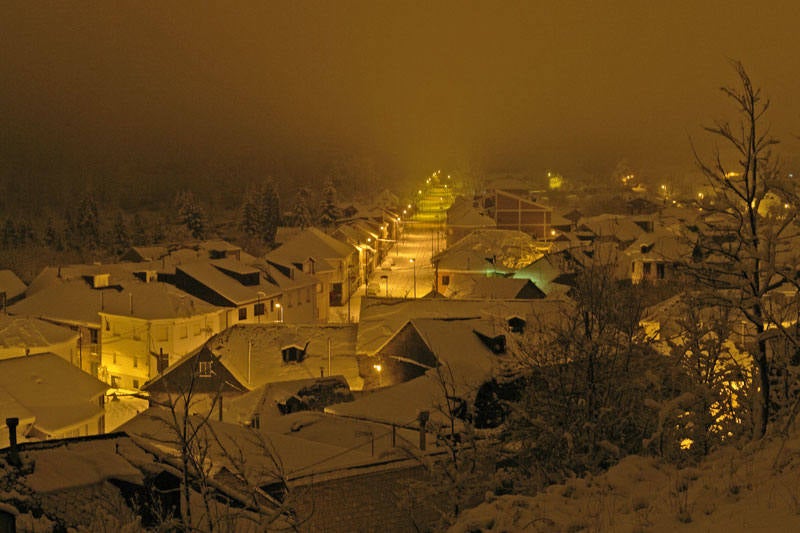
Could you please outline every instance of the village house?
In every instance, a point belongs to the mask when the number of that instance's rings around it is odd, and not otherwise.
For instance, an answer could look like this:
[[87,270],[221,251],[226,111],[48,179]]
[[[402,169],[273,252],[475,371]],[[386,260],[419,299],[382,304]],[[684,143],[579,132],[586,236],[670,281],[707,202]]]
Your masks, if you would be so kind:
[[359,268],[358,253],[356,248],[333,237],[316,228],[306,228],[266,255],[265,259],[269,264],[282,266],[286,268],[292,267],[306,274],[316,277],[321,283],[317,290],[317,300],[318,318],[320,322],[326,322],[329,317],[329,306],[341,306],[347,302],[358,285]]
[[55,354],[45,353],[0,360],[0,448],[8,446],[8,434],[7,419],[16,418],[19,424],[16,429],[19,442],[101,434],[105,431],[104,401],[108,385],[88,375]]
[[434,266],[436,290],[444,294],[454,277],[464,275],[472,276],[477,275],[492,277],[500,276],[504,277],[511,276],[518,269],[532,262],[541,255],[537,241],[528,234],[518,231],[495,229],[475,230],[459,241],[450,245],[447,249],[433,256],[431,260]]
[[270,383],[331,376],[343,376],[351,390],[362,390],[363,384],[355,351],[356,325],[329,325],[273,323],[269,324],[241,324],[230,328],[211,338],[204,347],[186,356],[171,368],[145,385],[143,389],[154,394],[180,393],[190,388],[198,394],[236,396]]

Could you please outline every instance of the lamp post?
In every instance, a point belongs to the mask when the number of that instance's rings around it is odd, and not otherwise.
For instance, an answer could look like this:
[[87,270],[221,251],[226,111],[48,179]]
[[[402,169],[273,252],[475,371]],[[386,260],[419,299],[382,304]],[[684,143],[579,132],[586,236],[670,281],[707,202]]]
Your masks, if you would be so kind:
[[276,307],[279,311],[279,322],[283,323],[284,321],[283,307],[280,303],[276,303]]
[[376,372],[378,375],[379,380],[378,387],[382,387],[382,371],[383,369],[381,364],[374,364],[373,367]]
[[385,281],[385,286],[386,296],[388,299],[389,294],[388,281],[388,275],[381,275],[380,278],[381,279]]
[[412,258],[408,260],[412,263],[413,271],[413,292],[415,300],[417,298],[416,285],[416,265],[415,260],[416,259]]

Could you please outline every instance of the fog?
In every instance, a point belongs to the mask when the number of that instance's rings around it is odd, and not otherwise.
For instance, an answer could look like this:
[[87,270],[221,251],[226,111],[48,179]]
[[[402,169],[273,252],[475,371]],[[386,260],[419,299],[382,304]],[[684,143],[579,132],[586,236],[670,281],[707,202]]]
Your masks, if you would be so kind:
[[717,88],[736,79],[728,59],[740,59],[774,104],[769,118],[791,161],[800,127],[800,81],[796,25],[800,9],[795,2],[597,2],[228,2],[208,5],[190,2],[7,3],[0,8],[3,59],[0,63],[0,154],[3,179],[28,181],[130,179],[143,175],[242,180],[271,173],[285,184],[315,180],[338,166],[357,167],[402,185],[440,167],[487,172],[511,171],[539,175],[549,168],[574,176],[606,176],[623,157],[637,172],[657,178],[684,175],[693,169],[690,137],[705,147],[701,127],[731,110]]

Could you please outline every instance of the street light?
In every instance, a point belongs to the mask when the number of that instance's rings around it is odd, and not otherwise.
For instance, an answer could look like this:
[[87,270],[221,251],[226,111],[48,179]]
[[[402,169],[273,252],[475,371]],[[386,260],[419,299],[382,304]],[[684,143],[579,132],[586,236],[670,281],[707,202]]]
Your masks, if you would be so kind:
[[415,300],[417,298],[416,285],[416,265],[415,260],[416,259],[412,258],[408,260],[412,263],[413,271],[413,292]]
[[381,274],[380,279],[385,280],[386,294],[387,299],[389,295],[388,280],[388,275],[382,275]]
[[266,297],[266,293],[262,291],[257,291],[257,301],[256,308],[253,312],[258,313],[258,323],[261,323],[261,316],[264,311],[262,307],[262,303],[261,299]]
[[279,315],[280,317],[279,322],[283,323],[284,321],[283,307],[280,303],[276,303],[276,307],[279,311]]
[[379,380],[379,387],[382,387],[382,365],[380,364],[374,364],[373,367],[376,372],[377,372]]

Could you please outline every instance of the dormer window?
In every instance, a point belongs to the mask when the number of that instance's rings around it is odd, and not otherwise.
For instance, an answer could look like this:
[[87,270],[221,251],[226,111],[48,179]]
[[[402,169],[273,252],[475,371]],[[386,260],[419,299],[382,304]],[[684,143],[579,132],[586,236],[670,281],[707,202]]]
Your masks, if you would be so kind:
[[213,361],[200,361],[198,364],[198,373],[199,377],[211,377],[213,374]]

